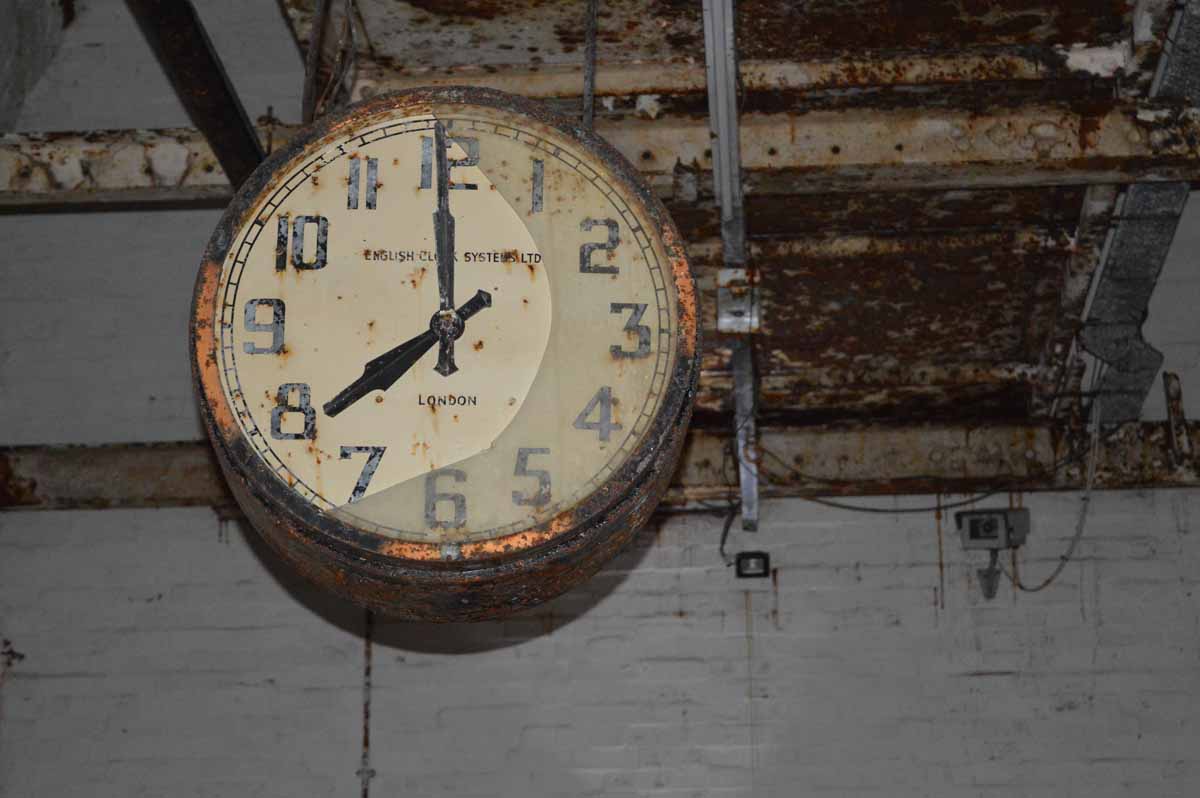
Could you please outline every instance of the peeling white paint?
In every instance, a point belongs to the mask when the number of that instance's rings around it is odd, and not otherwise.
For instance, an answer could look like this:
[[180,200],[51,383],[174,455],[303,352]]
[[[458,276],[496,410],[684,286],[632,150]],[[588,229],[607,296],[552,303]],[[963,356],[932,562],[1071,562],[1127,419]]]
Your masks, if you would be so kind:
[[1068,70],[1079,72],[1084,72],[1103,77],[1110,77],[1130,66],[1132,59],[1130,42],[1121,43],[1105,47],[1090,47],[1085,44],[1075,44],[1069,49],[1058,47],[1058,51],[1066,55]]
[[1157,109],[1139,108],[1136,114],[1138,120],[1143,122],[1154,123],[1164,121],[1170,117],[1172,113],[1170,109]]
[[656,119],[661,111],[661,105],[659,101],[660,95],[656,94],[644,94],[637,97],[635,109],[638,115],[645,118]]

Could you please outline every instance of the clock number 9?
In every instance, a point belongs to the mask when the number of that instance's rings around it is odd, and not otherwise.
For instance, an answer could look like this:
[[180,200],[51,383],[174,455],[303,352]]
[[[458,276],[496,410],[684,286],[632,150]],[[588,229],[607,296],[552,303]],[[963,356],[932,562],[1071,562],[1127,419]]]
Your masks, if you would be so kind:
[[[277,405],[272,409],[270,426],[272,438],[279,440],[312,440],[316,438],[315,419],[315,410],[311,405],[311,394],[310,385],[303,383],[284,383],[279,386],[276,397]],[[303,413],[303,432],[284,432],[283,427],[284,416],[291,413]],[[298,396],[296,404],[291,404],[291,395],[294,391]]]
[[[254,342],[248,341],[244,343],[243,348],[246,354],[278,354],[282,349],[284,342],[285,302],[279,299],[270,299],[259,298],[247,300],[244,310],[244,320],[246,332],[268,332],[272,333],[271,344],[267,347],[258,347]],[[270,307],[272,312],[272,321],[268,323],[259,323],[258,318],[258,311],[259,307]]]
[[592,253],[597,250],[611,252],[616,249],[620,242],[618,224],[615,220],[609,219],[598,220],[586,217],[581,223],[580,227],[581,231],[586,232],[597,226],[603,226],[607,228],[607,242],[587,242],[581,245],[579,273],[598,274],[618,274],[620,269],[616,266],[593,266],[591,262]]

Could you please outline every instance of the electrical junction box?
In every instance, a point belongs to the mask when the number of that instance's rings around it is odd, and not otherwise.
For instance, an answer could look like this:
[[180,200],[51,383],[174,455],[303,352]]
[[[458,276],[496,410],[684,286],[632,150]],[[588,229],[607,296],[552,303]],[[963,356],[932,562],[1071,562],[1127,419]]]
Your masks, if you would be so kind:
[[1029,510],[1024,508],[1014,509],[970,510],[956,513],[955,518],[964,549],[1000,550],[1017,548],[1025,543],[1030,530],[1031,519]]

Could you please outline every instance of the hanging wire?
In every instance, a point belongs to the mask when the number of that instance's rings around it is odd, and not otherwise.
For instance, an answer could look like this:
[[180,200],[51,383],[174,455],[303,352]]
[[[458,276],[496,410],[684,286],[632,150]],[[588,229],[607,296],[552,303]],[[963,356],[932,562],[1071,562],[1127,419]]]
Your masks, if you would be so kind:
[[732,526],[740,510],[740,502],[730,502],[726,511],[726,515],[720,540],[718,552],[726,567],[731,567],[735,561],[727,555],[725,550],[726,544]]
[[[1075,531],[1066,551],[1060,557],[1057,566],[1043,581],[1034,586],[1027,585],[1021,580],[1014,556],[1012,573],[1005,572],[1013,584],[1023,592],[1038,592],[1050,586],[1060,575],[1071,560],[1084,532],[1090,509],[1090,502],[1099,457],[1100,439],[1101,398],[1096,394],[1091,409],[1091,439],[1090,454],[1086,476],[1084,494],[1081,498],[1081,503]],[[1099,384],[1102,373],[1105,369],[1098,365],[1093,374],[1093,388]]]
[[311,28],[305,62],[305,77],[302,104],[302,119],[305,124],[312,122],[315,117],[316,105],[316,87],[325,23],[328,14],[329,0],[318,0],[311,24]]
[[314,16],[306,56],[303,101],[303,121],[308,124],[332,105],[340,104],[340,99],[343,94],[349,95],[345,80],[357,64],[357,43],[355,21],[358,12],[355,0],[343,0],[343,12],[337,47],[329,78],[324,87],[318,93],[318,83],[325,30],[330,16],[330,0],[319,0]]
[[589,131],[593,129],[594,112],[595,79],[597,40],[598,16],[599,0],[587,0],[587,14],[585,26],[585,45],[584,86],[582,116],[582,126]]

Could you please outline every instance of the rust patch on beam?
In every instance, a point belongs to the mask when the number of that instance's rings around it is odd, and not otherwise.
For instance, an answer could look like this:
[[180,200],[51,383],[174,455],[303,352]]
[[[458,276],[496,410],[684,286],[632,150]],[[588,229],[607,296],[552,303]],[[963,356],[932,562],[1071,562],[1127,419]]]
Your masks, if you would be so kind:
[[[1049,235],[1074,229],[1086,188],[1078,186],[1051,186],[1038,188],[923,190],[823,195],[798,194],[748,194],[745,198],[748,237],[753,240],[788,238],[835,233],[903,235],[981,229],[992,231],[1041,228]],[[667,206],[684,236],[690,241],[720,238],[719,209],[707,192],[688,202],[683,191],[676,189]],[[676,177],[677,182],[702,182],[694,175]]]
[[[1004,49],[1014,53],[1070,47],[1078,43],[1092,46],[1122,43],[1136,24],[1140,30],[1148,6],[1152,20],[1161,19],[1163,0],[1141,1],[1137,7],[1117,0],[1011,0],[1002,4],[937,0],[902,9],[889,0],[820,0],[796,4],[795,0],[744,0],[736,6],[739,51],[745,60],[863,60],[863,53],[916,56],[970,48],[986,52]],[[441,70],[463,65],[500,70],[510,67],[552,67],[581,62],[583,38],[582,10],[578,4],[523,0],[507,3],[478,0],[402,3],[391,0],[357,0],[366,35],[360,38],[360,58],[376,57],[396,71]],[[606,68],[650,62],[649,73],[669,65],[696,62],[704,47],[700,5],[684,0],[641,0],[604,5],[599,26],[599,62]],[[301,47],[310,39],[314,0],[288,0],[284,6]],[[1162,35],[1161,24],[1152,31]]]
[[31,446],[0,448],[0,507],[11,509],[97,509],[227,505],[232,501],[207,443],[173,443],[51,447]]
[[[837,59],[798,61],[747,59],[738,64],[741,83],[746,93],[903,85],[944,85],[976,81],[1034,81],[1066,73],[1025,52],[993,52],[882,56],[874,58],[846,57]],[[580,97],[583,83],[583,64],[477,65],[442,67],[410,67],[391,59],[360,61],[352,90],[354,99],[363,99],[384,92],[425,86],[466,85],[493,88],[539,99]],[[640,96],[644,104],[665,95],[705,92],[706,82],[703,59],[694,62],[632,63],[606,63],[596,74],[596,97],[623,98],[635,108]]]

